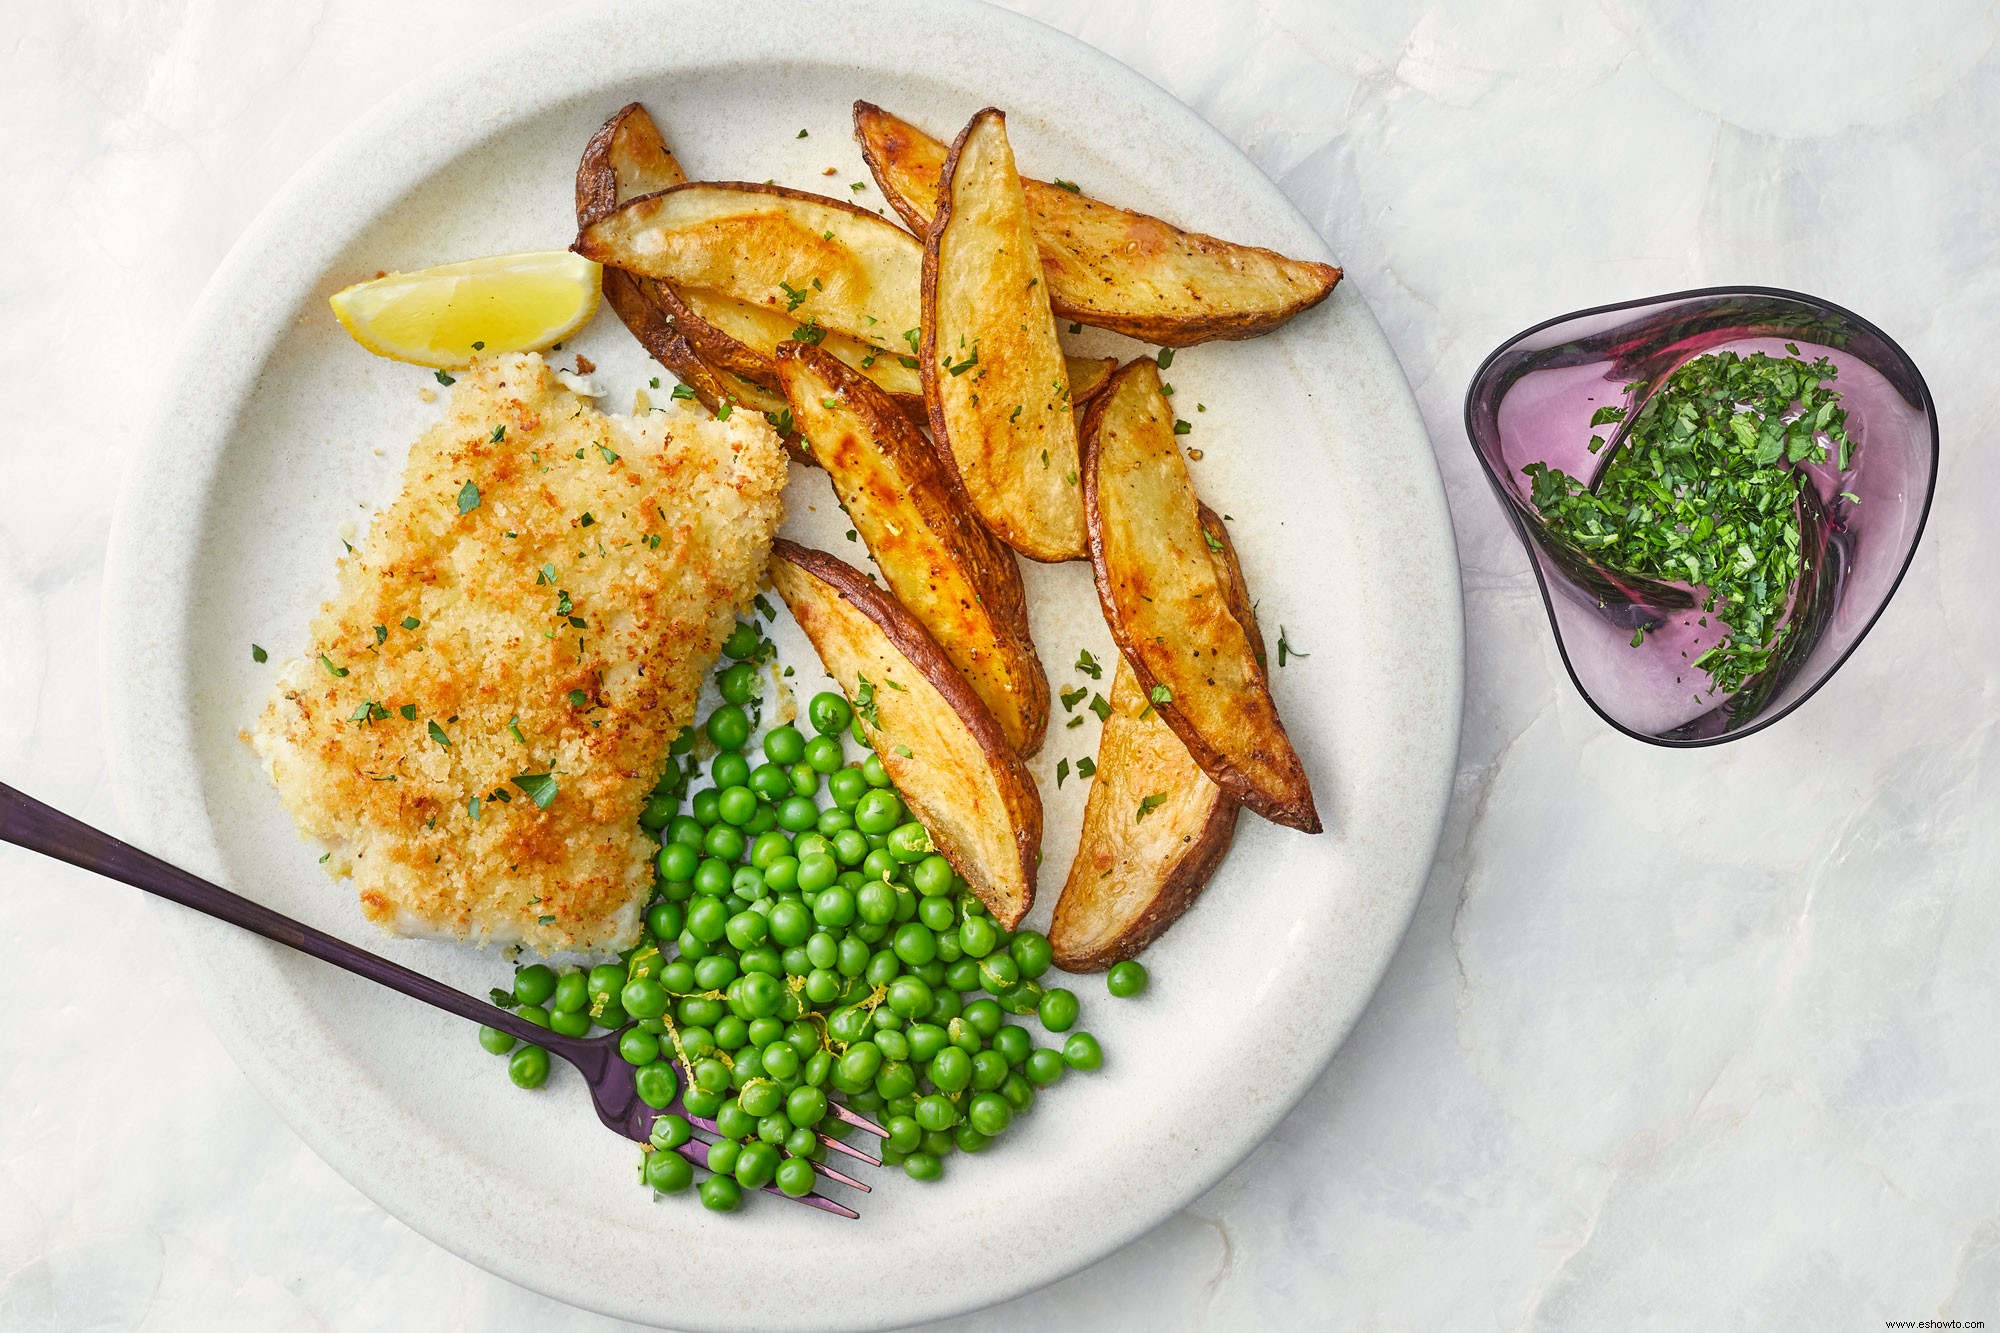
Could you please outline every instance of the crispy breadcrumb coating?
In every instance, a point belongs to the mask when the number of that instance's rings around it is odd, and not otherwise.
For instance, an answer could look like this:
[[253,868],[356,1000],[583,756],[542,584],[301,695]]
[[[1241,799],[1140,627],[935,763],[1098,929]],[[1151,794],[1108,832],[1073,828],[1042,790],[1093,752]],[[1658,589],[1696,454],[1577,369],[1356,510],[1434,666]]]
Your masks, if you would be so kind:
[[313,624],[310,648],[283,673],[253,738],[301,834],[330,843],[329,870],[354,877],[365,914],[392,933],[446,935],[555,952],[607,953],[633,944],[650,882],[651,841],[636,823],[674,736],[692,720],[703,675],[759,584],[781,516],[787,464],[777,436],[756,413],[739,412],[723,423],[681,408],[610,418],[564,387],[536,354],[488,357],[458,377],[443,419],[412,446],[400,496],[375,517],[365,542],[339,561],[338,591]]

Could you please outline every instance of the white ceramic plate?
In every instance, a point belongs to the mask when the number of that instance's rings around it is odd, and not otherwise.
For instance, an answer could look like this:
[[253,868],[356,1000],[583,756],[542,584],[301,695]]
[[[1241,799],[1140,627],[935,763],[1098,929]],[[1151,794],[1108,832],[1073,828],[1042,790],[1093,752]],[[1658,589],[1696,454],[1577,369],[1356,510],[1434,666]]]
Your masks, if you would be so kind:
[[[1244,815],[1233,852],[1198,906],[1146,956],[1155,984],[1142,1002],[1111,1001],[1094,976],[1075,983],[1108,1062],[1049,1091],[995,1150],[950,1160],[945,1184],[925,1187],[884,1169],[856,1224],[760,1197],[736,1217],[711,1216],[688,1198],[656,1202],[634,1183],[635,1147],[599,1129],[573,1076],[531,1096],[514,1090],[465,1025],[264,942],[162,906],[233,1054],[286,1120],[348,1179],[418,1230],[486,1268],[571,1303],[683,1328],[901,1325],[1006,1299],[1083,1267],[1160,1222],[1240,1161],[1306,1089],[1355,1021],[1407,924],[1435,844],[1456,746],[1461,666],[1459,598],[1448,518],[1427,439],[1396,362],[1359,295],[1346,286],[1274,337],[1184,351],[1171,368],[1202,493],[1232,524],[1266,632],[1308,653],[1275,673],[1279,703],[1310,771],[1329,833],[1312,839]],[[242,239],[194,313],[146,452],[127,484],[114,535],[106,611],[108,721],[121,811],[139,843],[279,909],[480,993],[509,974],[498,953],[381,938],[293,832],[239,733],[258,712],[280,662],[299,651],[339,549],[396,490],[405,446],[440,409],[419,399],[430,373],[369,357],[334,325],[325,297],[374,271],[568,243],[574,163],[585,137],[619,104],[643,99],[696,175],[786,182],[880,205],[849,135],[849,104],[865,96],[949,136],[981,105],[1002,105],[1023,168],[1217,234],[1318,258],[1327,248],[1267,179],[1185,107],[1116,62],[1035,23],[973,4],[632,3],[589,5],[511,30],[380,106],[297,177]],[[1112,659],[1085,565],[1028,568],[1037,637],[1057,689],[1078,682],[1077,650]],[[1037,766],[1050,807],[1038,925],[1045,925],[1074,845],[1084,783],[1053,784],[1054,764],[1094,752],[1096,721],[1065,730],[1059,719]],[[654,372],[608,312],[572,345],[597,360],[615,410]],[[797,470],[791,534],[857,559],[822,476]],[[819,679],[796,631],[781,641],[805,683]]]

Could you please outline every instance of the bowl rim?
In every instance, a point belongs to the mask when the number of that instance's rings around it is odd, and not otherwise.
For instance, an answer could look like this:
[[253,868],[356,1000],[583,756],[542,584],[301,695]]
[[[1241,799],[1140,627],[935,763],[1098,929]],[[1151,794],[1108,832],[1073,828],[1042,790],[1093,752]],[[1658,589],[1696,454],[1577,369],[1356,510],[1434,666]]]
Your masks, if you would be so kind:
[[[1897,593],[1921,545],[1936,488],[1941,442],[1937,406],[1923,373],[1905,348],[1875,323],[1837,303],[1793,289],[1751,284],[1728,284],[1683,290],[1586,307],[1545,319],[1502,340],[1483,360],[1467,383],[1462,415],[1466,440],[1528,559],[1551,633],[1569,681],[1591,710],[1612,728],[1630,738],[1665,749],[1684,750],[1706,748],[1749,737],[1790,716],[1827,685],[1864,642]],[[1623,724],[1596,701],[1577,674],[1558,623],[1548,583],[1524,523],[1502,490],[1502,482],[1475,441],[1473,417],[1475,395],[1498,359],[1527,338],[1546,329],[1585,317],[1669,302],[1735,294],[1771,296],[1809,303],[1852,320],[1876,336],[1908,366],[1930,431],[1929,461],[1915,528],[1901,562],[1876,608],[1840,656],[1791,703],[1743,728],[1708,737],[1678,740],[1645,733]]]

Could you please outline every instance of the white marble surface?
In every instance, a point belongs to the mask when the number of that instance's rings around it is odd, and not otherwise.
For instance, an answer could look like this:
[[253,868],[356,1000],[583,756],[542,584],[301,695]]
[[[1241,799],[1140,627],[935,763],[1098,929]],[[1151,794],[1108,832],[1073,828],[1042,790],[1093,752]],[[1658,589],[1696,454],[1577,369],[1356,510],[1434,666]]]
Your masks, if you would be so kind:
[[[1674,0],[1014,2],[1156,78],[1251,153],[1324,231],[1394,340],[1427,418],[1451,495],[1465,574],[1469,692],[1456,798],[1429,891],[1382,989],[1345,1050],[1275,1137],[1212,1193],[1125,1251],[1054,1287],[946,1326],[955,1329],[1868,1329],[1887,1319],[2000,1319],[2000,991],[1990,959],[2000,950],[2000,632],[1985,573],[2000,564],[2000,530],[1978,516],[2000,493],[1993,350],[2000,345],[2000,19],[1993,4]],[[1720,749],[1670,754],[1619,738],[1595,719],[1563,678],[1523,561],[1462,441],[1460,396],[1480,356],[1520,326],[1582,305],[1731,280],[1798,287],[1861,311],[1902,341],[1928,374],[1944,420],[1940,498],[1915,567],[1876,633],[1829,687],[1774,731]],[[96,617],[110,504],[177,325],[230,244],[302,157],[479,30],[540,12],[530,0],[62,0],[9,6],[0,73],[0,593],[0,777],[115,831],[99,723]],[[0,852],[0,923],[19,990],[0,1047],[0,1329],[622,1328],[516,1288],[436,1249],[344,1184],[269,1113],[203,1025],[201,1001],[158,948],[136,894],[10,851]]]

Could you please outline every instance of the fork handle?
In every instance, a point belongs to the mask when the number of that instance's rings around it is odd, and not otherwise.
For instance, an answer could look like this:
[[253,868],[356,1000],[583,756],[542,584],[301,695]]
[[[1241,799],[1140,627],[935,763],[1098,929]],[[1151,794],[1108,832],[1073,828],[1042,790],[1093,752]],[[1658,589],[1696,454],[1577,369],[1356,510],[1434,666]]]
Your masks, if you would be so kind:
[[206,881],[46,805],[5,784],[0,784],[0,840],[110,878],[250,931],[463,1018],[498,1028],[521,1040],[548,1047],[567,1044],[564,1039],[491,1004]]

